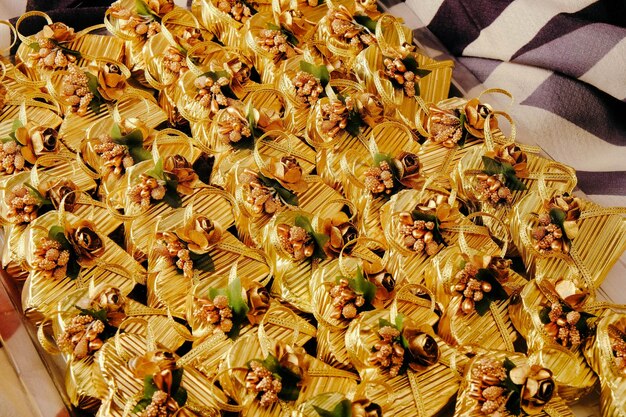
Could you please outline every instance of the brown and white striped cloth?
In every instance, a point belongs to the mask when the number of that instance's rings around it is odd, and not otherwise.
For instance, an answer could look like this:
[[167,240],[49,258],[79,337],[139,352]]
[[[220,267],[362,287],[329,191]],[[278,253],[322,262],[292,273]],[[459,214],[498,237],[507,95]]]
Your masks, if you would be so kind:
[[[486,88],[500,87],[514,94],[515,102],[508,110],[517,123],[519,142],[539,144],[552,158],[576,168],[580,188],[595,201],[603,205],[626,206],[626,0],[405,0],[383,0],[383,4],[392,14],[404,18],[406,24],[413,29],[417,39],[432,57],[439,59],[453,58],[457,61],[454,74],[459,92],[473,98]],[[505,99],[498,104],[509,105]]]

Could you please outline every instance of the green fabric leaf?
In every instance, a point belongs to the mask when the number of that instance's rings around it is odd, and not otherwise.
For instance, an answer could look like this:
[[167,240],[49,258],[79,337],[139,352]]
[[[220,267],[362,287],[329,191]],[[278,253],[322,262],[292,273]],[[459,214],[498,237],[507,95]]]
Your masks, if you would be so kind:
[[280,366],[278,361],[276,357],[270,354],[264,360],[260,361],[264,367],[273,373],[278,373],[279,371]]
[[497,161],[489,157],[483,155],[481,158],[484,166],[483,172],[486,174],[491,175],[498,175],[504,172],[502,170],[502,165]]
[[326,86],[330,80],[330,74],[326,66],[324,65],[317,66],[313,64],[306,61],[302,60],[299,65],[301,70],[308,73],[312,75],[316,78],[320,80],[322,87]]
[[85,71],[84,73],[88,79],[88,87],[90,91],[94,96],[94,99],[100,96],[100,94],[98,91],[98,87],[99,85],[97,77],[89,72]]
[[363,296],[366,302],[366,303],[370,303],[374,300],[376,293],[376,285],[370,282],[364,275],[362,269],[358,266],[356,273],[355,278],[349,278],[348,281],[350,288],[358,294]]
[[490,308],[491,300],[486,297],[482,297],[484,298],[479,301],[475,301],[474,304],[475,311],[476,311],[478,315],[483,316],[488,312]]
[[152,397],[157,390],[158,392],[158,388],[154,382],[152,375],[148,375],[144,377],[144,394],[143,398],[146,399],[152,399]]
[[403,329],[404,315],[402,314],[398,314],[396,315],[395,324],[395,328],[402,332]]
[[464,133],[458,143],[459,147],[463,147],[466,141],[469,134],[469,132],[466,128],[465,123],[466,125],[466,117],[465,112],[461,113],[459,117],[460,119],[460,125]]
[[550,214],[551,222],[557,225],[563,229],[563,224],[565,220],[566,216],[566,212],[558,208],[551,208],[549,214]]
[[175,393],[179,391],[184,371],[183,368],[177,368],[173,370],[172,371],[172,380],[171,393]]
[[503,365],[506,370],[510,372],[513,369],[518,366],[514,362],[508,358],[505,358],[504,362],[503,360]]
[[75,56],[78,59],[82,59],[82,55],[79,51],[73,50],[63,46],[57,42],[55,42],[56,46],[60,48],[63,52],[63,53]]
[[29,44],[28,43],[29,48],[33,49],[35,52],[39,52],[40,48],[41,48],[38,42],[34,42]]
[[317,406],[313,405],[314,409],[320,417],[352,417],[352,403],[349,399],[344,399],[335,406],[332,411],[329,411]]
[[301,378],[286,368],[280,367],[278,374],[280,377],[282,385],[282,388],[278,395],[279,398],[284,401],[296,401],[299,396],[301,387],[299,385]]
[[505,300],[509,298],[508,293],[504,289],[501,284],[497,279],[493,271],[485,268],[482,268],[478,270],[476,277],[478,280],[488,282],[492,287],[491,291],[485,294],[491,301],[498,300]]
[[368,29],[369,32],[374,33],[375,33],[377,24],[377,22],[366,15],[356,15],[355,17],[354,15],[354,20],[360,25]]
[[282,186],[277,180],[272,179],[265,176],[258,172],[258,179],[262,182],[264,186],[271,188],[275,190],[284,203],[295,206],[298,206],[299,204],[298,198],[296,194]]
[[[419,69],[414,70],[415,74],[421,78],[425,77],[431,73],[432,72],[431,70],[423,69],[419,68]],[[417,88],[417,84],[416,82],[416,86]]]
[[142,147],[129,147],[128,150],[130,155],[135,163],[148,160],[152,158],[152,156],[151,152],[146,149]]
[[99,101],[95,95],[91,101],[90,100],[89,107],[93,113],[97,115],[98,114],[101,112],[101,107],[102,103]]
[[549,319],[549,314],[551,310],[551,308],[547,306],[545,307],[544,307],[540,310],[539,315],[540,320],[543,324],[547,324],[551,322],[550,317]]
[[190,258],[193,262],[193,267],[198,270],[206,272],[215,272],[215,267],[214,262],[212,258],[208,253],[204,254],[198,254],[194,252],[190,251]]
[[13,133],[15,133],[16,130],[24,126],[20,120],[19,119],[15,119],[12,124],[11,131]]
[[152,403],[151,399],[142,398],[136,405],[133,409],[134,414],[135,413],[139,413],[143,411],[146,407]]
[[171,207],[174,208],[180,208],[183,204],[181,196],[177,193],[177,181],[169,179],[166,182],[166,192],[164,196],[163,201]]
[[79,310],[83,316],[84,315],[89,316],[106,324],[108,322],[107,315],[107,311],[104,309],[99,310],[91,309],[85,309],[78,306],[74,307]]
[[135,0],[135,6],[137,13],[141,16],[149,18],[154,18],[158,19],[160,17],[142,0]]
[[505,408],[513,415],[517,416],[521,414],[522,413],[521,404],[521,397],[519,392],[512,392],[509,397],[506,403]]
[[228,286],[226,292],[229,302],[229,306],[231,307],[233,314],[232,320],[233,326],[231,330],[228,334],[229,337],[234,338],[238,336],[242,326],[247,320],[247,314],[249,310],[246,300],[242,296],[242,287],[239,278],[235,278]]
[[158,180],[162,180],[165,181],[166,179],[165,174],[163,170],[163,162],[162,158],[158,158],[160,159],[155,163],[155,167],[145,172],[145,175],[149,176]]
[[348,121],[345,130],[350,134],[356,138],[360,133],[363,122],[358,111],[349,111]]
[[52,226],[49,231],[48,238],[56,241],[60,243],[63,249],[70,250],[73,248],[65,236],[64,232],[64,228],[60,226]]
[[178,403],[179,407],[183,407],[186,403],[187,402],[188,394],[187,390],[184,388],[180,387],[176,392],[176,393],[172,395],[172,398]]
[[320,233],[316,233],[313,228],[308,218],[300,215],[295,218],[295,225],[304,229],[312,236],[315,243],[313,257],[321,260],[326,259],[326,255],[323,249],[329,239],[327,235]]
[[507,163],[502,163],[503,171],[505,178],[505,184],[509,189],[519,191],[526,190],[527,188],[523,182],[516,176],[516,172],[514,168],[511,164]]

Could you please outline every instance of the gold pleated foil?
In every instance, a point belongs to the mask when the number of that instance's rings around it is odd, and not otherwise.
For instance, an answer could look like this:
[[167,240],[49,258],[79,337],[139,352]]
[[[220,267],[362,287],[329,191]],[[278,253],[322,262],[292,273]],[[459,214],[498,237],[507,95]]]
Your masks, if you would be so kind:
[[[494,360],[503,361],[507,358],[514,362],[518,366],[526,363],[530,365],[535,364],[535,362],[521,354],[517,353],[498,351],[491,351],[491,352],[480,354],[470,361],[465,370],[465,378],[462,383],[456,402],[454,417],[481,417],[486,415],[481,412],[476,400],[470,397],[470,383],[472,370],[478,360],[487,357]],[[540,413],[534,415],[538,417],[574,417],[573,413],[561,398],[555,394]],[[512,415],[505,410],[501,415],[504,417],[509,417]]]
[[[145,283],[145,270],[134,258],[98,230],[97,230],[105,248],[104,254],[98,258],[95,266],[82,268],[78,279],[73,280],[67,277],[60,280],[54,280],[37,271],[31,273],[25,284],[22,295],[22,303],[25,314],[35,321],[39,321],[42,316],[49,316],[56,310],[58,303],[64,299],[68,293],[84,285],[91,280],[97,285],[103,283],[120,288],[121,292],[129,293],[135,283]],[[59,224],[58,214],[52,211],[36,219],[29,229],[28,241],[30,245],[27,253],[27,262],[32,266],[34,253],[34,245],[43,237],[47,237],[50,228]],[[67,220],[74,224],[79,219],[71,213],[66,213]]]
[[527,341],[529,355],[537,363],[552,370],[558,387],[559,396],[568,402],[576,400],[590,393],[597,381],[597,377],[585,360],[582,350],[582,344],[568,349],[561,346],[548,335],[540,318],[539,314],[544,305],[548,303],[548,299],[543,294],[535,281],[530,281],[524,287],[519,295],[509,307],[510,318],[515,327]]
[[[115,417],[130,416],[139,417],[141,413],[126,412],[132,409],[143,393],[143,380],[135,377],[128,364],[129,360],[159,347],[150,338],[140,334],[127,332],[119,335],[109,341],[102,347],[98,356],[98,362],[102,373],[109,389],[109,394],[98,411],[97,417]],[[188,398],[186,406],[193,410],[198,416],[207,417],[218,417],[220,413],[210,393],[211,380],[193,367],[185,366],[181,385],[188,391]],[[176,360],[184,362],[184,357]]]
[[521,182],[526,186],[527,190],[512,190],[513,199],[511,204],[494,206],[488,202],[479,202],[476,193],[478,182],[476,174],[484,168],[481,158],[487,151],[486,146],[474,147],[466,153],[456,166],[453,174],[458,187],[459,195],[463,198],[471,201],[476,205],[478,210],[492,214],[502,221],[508,221],[511,208],[519,201],[530,192],[537,191],[541,187],[546,187],[562,193],[571,193],[577,182],[573,169],[565,165],[531,153],[527,151],[527,168],[530,174],[525,178],[520,178]]
[[[247,363],[251,360],[265,358],[272,343],[272,339],[262,338],[258,335],[250,334],[238,339],[233,345],[220,368],[219,382],[228,396],[236,400],[240,405],[245,404],[242,415],[251,416],[277,416],[293,411],[299,405],[320,394],[328,392],[346,393],[355,390],[357,383],[358,377],[353,373],[331,367],[323,362],[307,355],[310,365],[307,372],[306,383],[302,386],[298,399],[293,402],[280,401],[268,407],[262,407],[257,400],[250,398],[253,394],[248,394],[245,389],[244,379],[246,374]],[[290,340],[281,340],[286,343],[290,343]]]
[[14,279],[18,281],[22,281],[26,279],[28,275],[28,270],[25,265],[26,253],[26,249],[27,245],[24,238],[27,225],[16,225],[8,224],[3,226],[4,240],[2,254],[2,266],[7,273]]
[[601,415],[604,417],[622,417],[626,416],[626,378],[616,365],[609,335],[609,329],[614,326],[623,329],[626,322],[626,316],[609,309],[606,309],[599,317],[597,323],[596,333],[594,337],[590,338],[584,347],[583,352],[586,359],[589,364],[598,375],[601,383],[600,398]]
[[[373,310],[362,314],[359,318],[352,321],[346,334],[345,343],[351,361],[363,380],[383,380],[389,387],[395,398],[387,414],[402,417],[423,417],[434,416],[449,403],[458,390],[460,382],[459,374],[450,366],[449,357],[457,357],[449,351],[451,350],[442,340],[435,336],[442,356],[447,363],[440,362],[420,372],[416,372],[409,369],[404,373],[393,378],[381,373],[379,369],[369,364],[368,359],[373,346],[380,339],[377,333],[379,318],[390,319],[390,313],[386,310]],[[428,322],[431,311],[425,307],[415,312],[406,316],[419,324]],[[376,403],[386,401],[386,394],[382,394],[382,398],[373,397],[369,399]]]
[[[395,88],[390,80],[380,75],[384,68],[383,60],[386,57],[378,45],[372,45],[361,52],[356,59],[355,70],[361,79],[365,81],[368,92],[378,95],[386,107],[395,108],[397,117],[413,128],[415,127],[414,115],[416,114],[419,104],[415,98],[406,96],[403,89]],[[434,60],[424,55],[417,53],[415,56],[420,69],[432,71],[416,83],[416,88],[419,87],[419,97],[426,102],[438,102],[447,98],[451,81],[454,64],[452,60],[440,61]]]
[[[386,240],[390,247],[389,251],[390,267],[392,271],[403,270],[410,283],[425,284],[433,291],[437,290],[433,282],[428,282],[424,275],[431,259],[425,252],[417,254],[405,247],[398,233],[399,223],[398,213],[405,211],[411,212],[418,204],[423,203],[440,194],[448,195],[448,191],[427,187],[424,191],[412,190],[403,190],[391,198],[380,210],[380,221]],[[465,244],[470,248],[479,249],[487,253],[495,255],[500,253],[500,247],[491,239],[488,228],[475,226],[469,219],[462,216],[454,227],[447,229],[442,229],[442,236],[448,246],[456,246],[459,242],[459,232],[463,231]],[[456,199],[452,207],[458,207]]]
[[623,209],[605,208],[584,199],[580,199],[581,216],[577,223],[579,230],[578,236],[571,241],[571,248],[569,254],[564,256],[556,256],[552,254],[541,255],[532,248],[533,241],[531,231],[536,222],[534,214],[543,212],[543,201],[558,193],[552,190],[547,190],[545,196],[541,196],[539,192],[533,192],[524,197],[511,212],[510,228],[513,240],[519,251],[529,273],[555,278],[568,276],[573,271],[581,275],[589,291],[593,293],[600,286],[612,267],[626,249],[626,219],[620,214]]
[[[449,344],[497,350],[515,351],[515,343],[519,336],[509,317],[509,299],[492,301],[489,312],[482,316],[474,311],[467,315],[460,312],[462,297],[451,292],[452,279],[460,269],[460,263],[463,259],[461,249],[457,246],[446,248],[432,258],[431,264],[428,268],[425,275],[426,285],[434,291],[437,302],[442,306],[443,312],[438,328],[438,334]],[[508,280],[502,283],[504,289],[510,294],[523,286],[527,281],[521,276],[510,269]]]

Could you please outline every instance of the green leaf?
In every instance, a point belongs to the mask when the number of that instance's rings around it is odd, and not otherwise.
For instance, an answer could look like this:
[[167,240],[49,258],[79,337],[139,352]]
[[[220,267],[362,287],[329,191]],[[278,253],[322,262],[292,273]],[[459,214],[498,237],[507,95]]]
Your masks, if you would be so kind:
[[278,362],[277,358],[270,354],[264,359],[264,360],[260,361],[263,366],[271,372],[274,373],[278,373],[280,368],[279,362]]
[[326,86],[330,80],[330,74],[327,67],[324,65],[317,66],[313,64],[306,61],[302,60],[299,65],[301,70],[310,74],[319,79],[322,87]]
[[549,319],[549,314],[551,310],[551,308],[547,306],[545,306],[540,310],[539,315],[540,320],[543,324],[547,324],[551,322],[550,317]]
[[326,257],[325,252],[322,250],[330,238],[326,235],[321,233],[316,233],[313,228],[308,218],[300,215],[295,218],[295,225],[304,229],[310,234],[315,242],[315,247],[313,257],[319,259],[325,259]]
[[38,42],[34,42],[29,44],[28,43],[29,48],[33,49],[35,52],[39,52],[40,48],[41,48]]
[[518,366],[514,362],[508,358],[505,358],[504,362],[503,360],[503,365],[506,370],[510,372],[513,369]]
[[140,0],[135,0],[135,6],[137,13],[138,14],[142,16],[150,18],[150,17],[154,18],[159,19],[159,17],[144,1]]
[[158,388],[154,382],[152,375],[148,375],[144,377],[144,393],[143,398],[146,399],[152,399],[152,397],[157,390],[158,392]]
[[209,71],[202,74],[203,75],[208,77],[216,81],[220,78],[225,77],[230,79],[230,74],[223,70],[219,70],[221,71]]
[[181,207],[183,202],[181,197],[177,191],[177,187],[178,181],[169,179],[166,182],[166,192],[164,196],[163,201],[171,207],[173,208],[177,208]]
[[402,332],[403,329],[404,315],[402,314],[398,314],[396,315],[395,324],[395,328]]
[[60,226],[52,226],[49,231],[48,238],[56,241],[60,243],[63,249],[70,250],[73,248],[65,236],[64,232],[64,228]]
[[163,170],[163,162],[162,158],[159,158],[157,162],[155,163],[155,167],[145,172],[145,175],[149,176],[158,180],[162,180],[164,181],[167,179]]
[[390,155],[381,153],[377,153],[376,155],[375,153],[373,160],[375,165],[380,165],[381,162],[387,162],[391,167],[393,164],[392,158]]
[[518,392],[512,392],[509,397],[506,403],[505,408],[513,415],[517,416],[521,414],[522,413],[521,406],[521,400],[520,393]]
[[387,326],[395,328],[395,325],[386,319],[382,318],[379,318],[379,320],[378,325],[379,329]]
[[268,21],[267,26],[266,24],[267,29],[274,30],[281,30],[281,27],[273,23],[269,22]]
[[562,210],[558,208],[552,208],[549,213],[550,214],[551,222],[557,225],[563,229],[563,224],[565,220],[566,216],[566,213]]
[[233,324],[232,330],[227,334],[232,338],[238,337],[242,324],[246,322],[249,309],[246,300],[242,296],[242,287],[239,278],[235,278],[228,286],[226,292],[229,302],[229,306],[231,307],[233,314],[232,320]]
[[420,210],[413,210],[411,213],[412,218],[415,220],[421,220],[427,222],[433,222],[435,226],[432,231],[434,240],[439,244],[446,244],[441,233],[439,219],[434,215],[426,213]]
[[504,289],[492,270],[484,268],[478,270],[476,277],[478,280],[488,282],[492,287],[491,291],[485,294],[489,299],[493,301],[500,300],[505,300],[509,298],[508,293]]
[[358,294],[363,296],[365,300],[368,304],[374,300],[376,293],[376,285],[370,282],[364,275],[362,269],[358,266],[356,273],[355,278],[349,278],[348,281],[350,288]]
[[187,402],[188,394],[187,390],[184,388],[180,387],[172,396],[173,399],[178,403],[179,407],[183,407],[186,403]]
[[107,315],[107,311],[104,309],[99,310],[89,309],[85,309],[78,306],[74,307],[80,311],[82,315],[86,315],[89,316],[106,324],[108,322]]
[[11,130],[13,134],[16,130],[24,126],[20,120],[19,119],[15,119],[12,124]]
[[282,385],[282,388],[278,395],[279,398],[284,401],[294,401],[298,399],[300,392],[301,387],[299,385],[301,378],[286,368],[280,367],[278,373],[280,377]]
[[190,251],[190,257],[194,263],[193,264],[193,268],[204,272],[215,272],[215,266],[214,262],[212,258],[208,253],[204,254],[198,254],[194,252]]
[[76,57],[77,59],[81,59],[82,58],[82,54],[78,51],[70,49],[61,45],[60,43],[56,42],[55,42],[58,47],[66,54],[72,55]]
[[172,393],[176,393],[180,388],[184,371],[183,368],[177,368],[173,370],[172,371],[172,380],[171,391]]
[[528,189],[522,181],[517,177],[516,172],[514,168],[511,164],[507,163],[502,163],[503,171],[505,178],[505,185],[510,189],[520,191]]
[[353,17],[355,18],[354,19],[359,25],[363,26],[368,29],[369,32],[374,33],[376,30],[377,22],[366,15],[357,15]]
[[101,112],[101,108],[102,104],[100,100],[98,100],[94,95],[94,98],[90,101],[89,106],[89,107],[93,113],[97,115]]
[[209,288],[208,293],[210,299],[212,300],[216,297],[220,295],[222,295],[227,296],[227,292],[226,288]]
[[266,177],[259,172],[258,177],[265,187],[273,188],[277,192],[278,196],[282,199],[284,203],[295,206],[299,205],[298,196],[292,192],[284,187],[276,180]]
[[320,417],[352,417],[352,403],[349,399],[344,399],[335,406],[332,411],[328,411],[317,406],[313,405],[314,409]]
[[139,413],[143,411],[147,406],[151,404],[151,399],[142,398],[136,405],[133,409],[134,414],[135,413]]
[[90,91],[94,96],[94,98],[98,96],[100,96],[100,94],[98,91],[98,87],[99,85],[97,77],[89,72],[85,71],[84,72],[84,73],[88,79],[88,87]]
[[463,133],[464,132],[461,139],[458,143],[459,147],[463,147],[466,141],[469,134],[469,132],[466,128],[465,123],[466,125],[466,117],[465,112],[461,113],[459,117],[460,121],[460,125],[462,129]]
[[135,163],[148,160],[152,158],[152,156],[151,152],[146,149],[142,147],[129,147],[128,150],[130,155]]
[[503,169],[502,164],[495,160],[489,157],[483,155],[481,158],[484,166],[483,173],[490,175],[498,175],[503,173]]

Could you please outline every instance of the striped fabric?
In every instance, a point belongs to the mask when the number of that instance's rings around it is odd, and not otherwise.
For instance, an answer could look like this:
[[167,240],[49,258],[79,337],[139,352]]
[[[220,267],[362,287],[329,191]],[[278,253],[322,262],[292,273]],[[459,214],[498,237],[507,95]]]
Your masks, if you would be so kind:
[[[392,0],[382,0],[390,12],[405,19],[405,23],[413,28],[418,40],[431,56],[438,58],[454,58],[457,62],[455,70],[459,93],[473,98],[486,88],[498,87],[511,91],[516,102],[506,110],[516,120],[519,142],[539,144],[552,158],[570,165],[577,170],[580,188],[596,202],[606,205],[626,206],[626,3],[622,0],[408,0],[404,3]],[[489,97],[488,101],[504,108],[509,105],[508,100]]]

